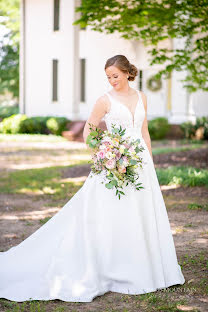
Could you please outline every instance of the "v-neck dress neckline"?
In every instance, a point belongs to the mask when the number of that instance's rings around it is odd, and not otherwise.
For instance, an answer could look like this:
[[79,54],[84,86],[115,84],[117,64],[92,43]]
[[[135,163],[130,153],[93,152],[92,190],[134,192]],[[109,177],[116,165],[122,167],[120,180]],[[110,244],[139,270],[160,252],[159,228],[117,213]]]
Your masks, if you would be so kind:
[[135,117],[136,111],[140,100],[140,96],[139,91],[134,89],[138,95],[138,99],[135,107],[134,114],[132,114],[132,113],[127,106],[122,103],[122,102],[118,100],[114,97],[108,92],[107,92],[110,97],[115,101],[120,104],[120,105],[125,107],[130,115],[131,115],[132,125],[133,123],[133,127],[134,129]]

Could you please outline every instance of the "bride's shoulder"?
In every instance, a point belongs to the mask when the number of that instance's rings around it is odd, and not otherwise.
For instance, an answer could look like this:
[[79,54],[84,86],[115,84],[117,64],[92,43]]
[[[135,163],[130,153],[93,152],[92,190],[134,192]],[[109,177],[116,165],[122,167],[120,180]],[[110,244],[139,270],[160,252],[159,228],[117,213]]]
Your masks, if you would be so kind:
[[143,104],[146,110],[147,106],[147,98],[144,92],[140,90],[139,91],[139,92],[141,96]]
[[96,101],[96,102],[100,103],[104,103],[108,102],[108,98],[107,94],[102,94],[104,95],[99,96]]
[[97,106],[102,109],[104,109],[107,113],[109,109],[109,100],[107,94],[106,94],[99,96],[96,100],[96,106]]

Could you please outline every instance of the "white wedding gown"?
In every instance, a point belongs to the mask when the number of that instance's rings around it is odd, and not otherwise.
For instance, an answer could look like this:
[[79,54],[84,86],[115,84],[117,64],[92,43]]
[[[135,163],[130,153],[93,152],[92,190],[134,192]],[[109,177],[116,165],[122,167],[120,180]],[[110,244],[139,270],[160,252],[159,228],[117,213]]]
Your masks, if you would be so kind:
[[178,262],[166,208],[158,182],[153,162],[146,145],[141,135],[141,127],[145,116],[145,112],[140,92],[138,91],[138,100],[134,116],[126,106],[116,100],[108,93],[111,104],[110,111],[103,117],[109,131],[112,123],[126,128],[126,135],[130,135],[135,138],[140,138],[144,147],[143,156],[146,163],[141,171],[141,180],[145,189],[136,191],[129,185],[124,188],[125,195],[121,195],[120,201],[115,194],[115,190],[109,190],[101,182],[103,177],[94,175],[91,171],[84,184],[79,190],[51,219],[18,245],[4,252],[0,252],[0,297],[19,302],[30,300],[47,300],[58,299],[70,302],[91,302],[96,296],[100,296],[109,291],[127,294],[141,294],[151,292],[177,284],[184,284],[185,280]]

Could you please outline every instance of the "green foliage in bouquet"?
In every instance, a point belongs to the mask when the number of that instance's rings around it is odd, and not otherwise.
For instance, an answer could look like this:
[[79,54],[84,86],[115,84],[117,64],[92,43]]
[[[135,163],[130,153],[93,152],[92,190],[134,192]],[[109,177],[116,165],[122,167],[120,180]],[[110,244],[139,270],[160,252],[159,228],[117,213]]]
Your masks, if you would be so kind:
[[117,127],[112,123],[112,131],[103,130],[89,123],[90,127],[89,128],[91,131],[87,137],[86,143],[89,147],[93,149],[93,153],[92,157],[93,163],[91,166],[91,169],[94,174],[99,174],[104,171],[105,177],[108,181],[104,186],[108,189],[116,189],[116,194],[120,200],[120,195],[126,195],[123,191],[123,186],[130,184],[137,190],[139,190],[143,188],[142,184],[139,180],[139,175],[135,168],[142,167],[143,161],[140,153],[145,149],[140,145],[140,139],[133,139],[129,137],[124,138],[125,133],[126,129],[121,127]]

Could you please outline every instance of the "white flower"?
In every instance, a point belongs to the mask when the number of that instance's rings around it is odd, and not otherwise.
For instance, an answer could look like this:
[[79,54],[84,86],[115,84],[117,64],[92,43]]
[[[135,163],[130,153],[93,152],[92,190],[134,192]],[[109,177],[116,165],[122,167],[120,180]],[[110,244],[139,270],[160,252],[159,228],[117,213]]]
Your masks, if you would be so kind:
[[121,154],[125,152],[124,151],[126,147],[122,144],[121,143],[119,150]]
[[107,145],[104,144],[100,145],[99,149],[101,149],[101,150],[106,148],[106,146]]
[[113,158],[113,156],[112,152],[107,152],[105,155],[106,158],[111,159]]

